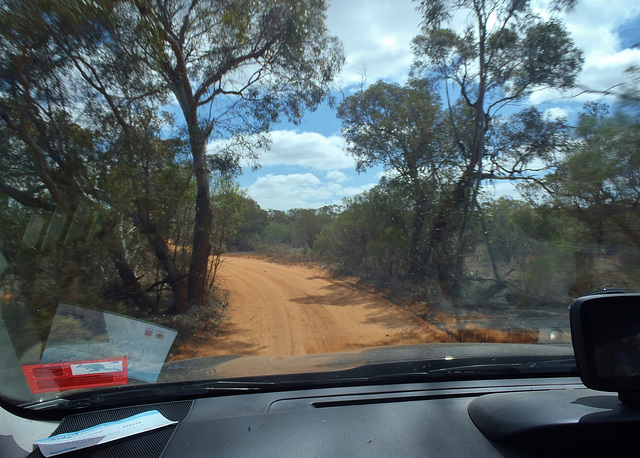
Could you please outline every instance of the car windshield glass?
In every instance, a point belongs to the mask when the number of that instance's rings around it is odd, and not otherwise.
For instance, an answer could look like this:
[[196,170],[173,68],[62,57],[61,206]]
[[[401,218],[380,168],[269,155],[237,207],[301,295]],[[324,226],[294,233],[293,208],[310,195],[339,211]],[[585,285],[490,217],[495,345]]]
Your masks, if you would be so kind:
[[425,378],[512,376],[573,372],[568,306],[573,299],[589,294],[638,290],[640,201],[640,6],[626,0],[494,0],[349,1],[301,0],[157,1],[3,0],[0,5],[0,350],[1,399],[19,406],[69,407],[71,401],[113,391],[124,400],[128,392],[159,399],[180,393],[191,395],[362,380],[379,383]]

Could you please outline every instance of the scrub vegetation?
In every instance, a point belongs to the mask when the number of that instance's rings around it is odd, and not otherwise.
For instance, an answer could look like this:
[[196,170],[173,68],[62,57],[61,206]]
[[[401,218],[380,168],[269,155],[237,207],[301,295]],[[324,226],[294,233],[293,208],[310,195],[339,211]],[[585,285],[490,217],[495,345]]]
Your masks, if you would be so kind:
[[[637,88],[620,85],[620,106],[587,103],[576,121],[549,117],[524,103],[535,90],[573,87],[583,59],[557,14],[574,2],[556,1],[543,19],[528,0],[426,0],[415,3],[423,18],[421,33],[412,41],[416,59],[406,85],[377,81],[335,103],[330,88],[344,61],[341,43],[325,28],[325,2],[318,0],[255,1],[47,0],[6,0],[0,7],[0,238],[3,300],[29,315],[39,339],[44,340],[58,303],[62,302],[175,324],[177,315],[194,324],[219,320],[224,309],[215,281],[226,251],[250,251],[320,263],[336,272],[358,277],[395,297],[408,296],[442,310],[498,308],[546,309],[601,288],[632,288],[639,274],[640,131]],[[327,102],[336,106],[347,148],[361,172],[380,165],[387,171],[376,187],[337,206],[281,211],[261,209],[235,182],[243,159],[259,166],[259,152],[268,146],[268,129],[280,120],[300,121],[305,112]],[[509,182],[519,190],[521,198],[491,198],[488,185]],[[453,30],[460,17],[468,19],[467,28]]]
[[[8,0],[0,5],[0,135],[2,142],[0,181],[2,252],[10,268],[5,275],[12,296],[23,303],[44,326],[36,326],[43,334],[59,301],[97,308],[119,310],[138,317],[183,314],[194,308],[215,308],[215,263],[209,262],[238,221],[224,183],[239,172],[242,157],[254,162],[258,151],[269,143],[265,134],[277,120],[299,121],[306,110],[312,110],[329,97],[329,85],[343,65],[342,45],[325,28],[324,1],[145,1],[30,1]],[[206,149],[212,139],[224,139],[225,143],[211,152]],[[171,113],[164,111],[170,105],[178,108]]]

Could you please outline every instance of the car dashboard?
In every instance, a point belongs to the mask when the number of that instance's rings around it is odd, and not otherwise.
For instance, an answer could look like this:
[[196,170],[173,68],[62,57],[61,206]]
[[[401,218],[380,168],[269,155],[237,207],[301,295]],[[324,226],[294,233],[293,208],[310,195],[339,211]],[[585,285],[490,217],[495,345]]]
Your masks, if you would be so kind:
[[[640,423],[640,416],[635,409],[620,405],[615,394],[588,390],[577,377],[532,378],[453,381],[340,387],[240,394],[181,400],[100,410],[66,416],[58,425],[53,434],[75,431],[155,409],[177,424],[110,443],[70,453],[62,456],[119,457],[284,456],[551,456],[583,455],[592,456],[628,451]],[[43,456],[37,447],[29,456]]]

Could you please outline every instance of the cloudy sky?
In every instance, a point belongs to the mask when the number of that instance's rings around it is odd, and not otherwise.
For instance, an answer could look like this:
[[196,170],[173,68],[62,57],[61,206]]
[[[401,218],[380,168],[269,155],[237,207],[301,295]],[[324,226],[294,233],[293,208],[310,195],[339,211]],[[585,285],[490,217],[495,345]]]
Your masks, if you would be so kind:
[[[272,134],[272,146],[260,157],[261,168],[253,173],[248,166],[239,180],[242,188],[265,209],[316,208],[324,205],[340,203],[344,198],[364,191],[376,185],[383,170],[377,169],[361,174],[355,173],[354,160],[344,152],[344,145],[340,135],[340,125],[333,110],[322,106],[317,112],[308,114],[299,126],[283,124],[276,126]],[[364,79],[367,85],[378,80],[405,82],[412,60],[410,42],[419,30],[420,17],[415,10],[415,4],[409,0],[334,0],[328,11],[328,28],[342,40],[346,56],[346,63],[337,83],[346,96],[356,90]],[[640,47],[630,48],[640,41],[640,3],[628,0],[579,0],[577,7],[565,16],[565,22],[577,46],[584,51],[585,62],[579,81],[581,88],[599,90],[608,88],[624,79],[624,70],[633,62],[640,64]],[[529,102],[538,105],[551,116],[572,115],[579,111],[584,101],[603,98],[592,94],[583,94],[575,97],[581,90],[577,89],[566,95],[553,90],[540,91],[534,94]],[[493,190],[497,195],[513,193],[509,184],[502,184]]]

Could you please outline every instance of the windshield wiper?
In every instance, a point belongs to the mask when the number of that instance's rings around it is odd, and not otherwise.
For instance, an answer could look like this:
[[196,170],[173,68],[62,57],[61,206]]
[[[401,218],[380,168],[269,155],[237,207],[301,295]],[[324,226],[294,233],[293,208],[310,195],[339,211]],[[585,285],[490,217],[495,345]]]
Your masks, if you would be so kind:
[[415,382],[443,378],[447,379],[456,378],[489,377],[493,376],[500,377],[508,377],[550,375],[577,375],[577,368],[574,358],[564,360],[539,361],[523,363],[508,363],[476,364],[446,367],[422,371],[373,375],[366,379],[371,382],[396,382],[400,381]]
[[162,385],[143,385],[123,387],[114,391],[105,391],[90,393],[75,393],[68,397],[27,403],[19,406],[33,410],[72,410],[121,405],[128,405],[193,398],[296,389],[344,386],[359,384],[410,383],[430,381],[437,379],[471,379],[475,378],[577,375],[575,359],[564,359],[540,360],[521,363],[497,363],[454,365],[423,370],[424,366],[414,371],[401,370],[391,371],[380,368],[378,373],[361,374],[351,376],[343,372],[330,373],[326,377],[308,378],[309,374],[284,375],[262,380],[222,380]]
[[543,375],[547,376],[560,373],[562,374],[573,373],[577,374],[577,367],[574,359],[569,359],[565,360],[541,361],[523,363],[509,364],[487,364],[469,365],[446,368],[436,369],[429,371],[429,377],[443,377],[473,375],[487,376],[492,375],[498,376],[519,375]]
[[148,386],[142,385],[134,387],[127,387],[118,391],[89,394],[75,394],[67,398],[57,398],[23,404],[19,406],[33,410],[62,409],[74,409],[109,406],[126,403],[128,405],[140,403],[163,401],[174,399],[218,395],[237,394],[251,392],[259,392],[274,386],[274,382],[220,380],[207,382],[188,384],[156,386]]

